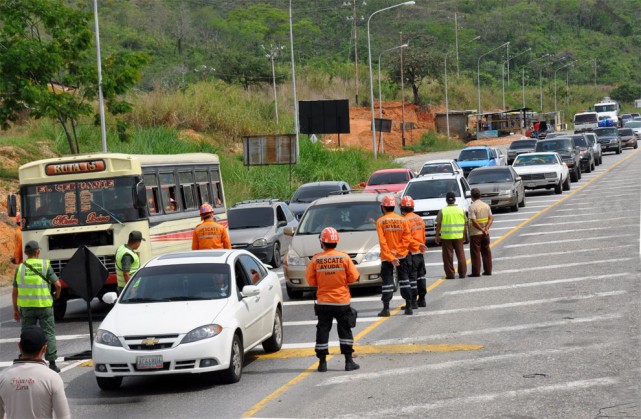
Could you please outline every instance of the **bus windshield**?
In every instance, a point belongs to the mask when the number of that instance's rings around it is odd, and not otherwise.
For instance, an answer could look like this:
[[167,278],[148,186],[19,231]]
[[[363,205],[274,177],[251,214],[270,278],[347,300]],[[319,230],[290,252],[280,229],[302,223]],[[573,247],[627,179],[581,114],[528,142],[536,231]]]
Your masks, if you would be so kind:
[[145,208],[136,209],[134,204],[136,185],[140,178],[132,176],[127,177],[110,178],[82,181],[72,181],[53,183],[26,185],[21,188],[22,204],[22,213],[25,230],[43,229],[53,227],[64,227],[135,221],[147,217]]

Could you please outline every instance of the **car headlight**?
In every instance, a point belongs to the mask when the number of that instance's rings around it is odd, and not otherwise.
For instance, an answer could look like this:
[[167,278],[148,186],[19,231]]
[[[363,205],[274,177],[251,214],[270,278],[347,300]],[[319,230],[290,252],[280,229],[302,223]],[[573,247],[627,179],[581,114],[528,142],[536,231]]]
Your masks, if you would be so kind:
[[216,324],[212,324],[199,327],[193,330],[186,334],[184,338],[182,339],[181,344],[194,342],[213,337],[221,333],[224,327]]
[[612,139],[608,142],[613,143],[617,143],[617,139]]
[[376,261],[380,260],[380,247],[378,244],[374,246],[363,256],[362,262],[369,262]]
[[117,347],[122,347],[122,344],[116,335],[106,330],[98,329],[95,341],[98,343],[110,346]]
[[257,247],[263,247],[267,246],[268,243],[266,239],[265,238],[262,238],[255,240],[252,245],[252,246]]
[[546,172],[545,174],[544,172],[544,177],[549,179],[550,178],[554,179],[555,178],[557,177],[557,173],[555,172]]
[[509,189],[507,190],[501,190],[499,191],[499,195],[511,195],[515,192],[513,190]]
[[307,258],[300,257],[294,250],[289,250],[286,257],[288,267],[289,266],[306,266],[307,264]]

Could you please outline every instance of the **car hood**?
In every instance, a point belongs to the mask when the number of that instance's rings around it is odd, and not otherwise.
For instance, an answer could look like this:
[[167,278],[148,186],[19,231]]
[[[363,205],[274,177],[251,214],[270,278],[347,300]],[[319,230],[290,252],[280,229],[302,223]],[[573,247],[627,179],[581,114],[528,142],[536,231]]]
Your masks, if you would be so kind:
[[485,159],[487,160],[480,160],[458,161],[459,166],[462,168],[477,167],[481,167],[490,165],[490,160]]
[[[367,253],[373,247],[378,244],[378,236],[376,231],[342,232],[339,229],[340,241],[336,249],[349,254],[360,254]],[[294,250],[300,257],[310,257],[321,251],[318,234],[302,235],[297,234],[293,238],[290,248]]]
[[561,168],[558,164],[554,164],[550,165],[541,165],[517,167],[512,166],[519,175],[536,173],[551,172],[555,172]]
[[407,183],[402,183],[400,184],[389,184],[373,185],[369,185],[364,188],[363,192],[370,193],[376,193],[379,191],[394,193],[398,192],[404,189]]
[[259,228],[239,229],[232,229],[228,230],[230,240],[232,244],[247,243],[253,243],[256,239],[268,237],[272,229],[271,227],[263,227]]
[[478,188],[481,194],[490,193],[494,193],[498,192],[502,190],[508,190],[513,188],[513,182],[503,182],[501,183],[489,183],[469,184],[473,188]]
[[216,300],[188,301],[124,304],[118,303],[109,313],[100,326],[100,329],[108,330],[118,336],[150,336],[174,333],[186,333],[200,326],[212,324],[228,303],[228,299],[220,299]]

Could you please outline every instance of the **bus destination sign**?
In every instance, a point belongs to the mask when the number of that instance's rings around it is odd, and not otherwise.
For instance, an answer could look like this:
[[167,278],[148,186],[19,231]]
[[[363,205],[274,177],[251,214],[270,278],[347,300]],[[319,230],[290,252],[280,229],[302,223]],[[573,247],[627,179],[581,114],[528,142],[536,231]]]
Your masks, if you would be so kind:
[[93,160],[91,161],[84,161],[68,163],[64,163],[48,164],[45,168],[45,173],[49,176],[53,176],[69,174],[84,173],[97,172],[104,171],[106,167],[104,160]]

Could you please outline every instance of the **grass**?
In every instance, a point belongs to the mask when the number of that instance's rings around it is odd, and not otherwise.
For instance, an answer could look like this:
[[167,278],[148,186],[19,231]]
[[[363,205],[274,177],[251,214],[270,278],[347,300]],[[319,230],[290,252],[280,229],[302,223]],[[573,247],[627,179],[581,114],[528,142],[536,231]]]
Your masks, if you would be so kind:
[[404,149],[412,151],[416,153],[421,153],[441,151],[454,150],[463,148],[465,145],[462,140],[451,138],[449,139],[445,136],[436,133],[431,131],[424,134],[419,141],[404,147]]

